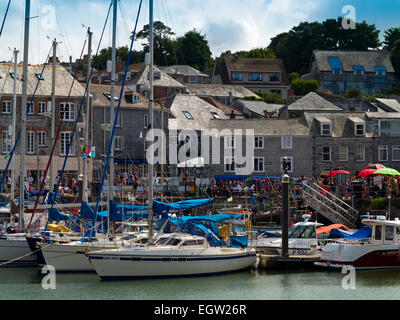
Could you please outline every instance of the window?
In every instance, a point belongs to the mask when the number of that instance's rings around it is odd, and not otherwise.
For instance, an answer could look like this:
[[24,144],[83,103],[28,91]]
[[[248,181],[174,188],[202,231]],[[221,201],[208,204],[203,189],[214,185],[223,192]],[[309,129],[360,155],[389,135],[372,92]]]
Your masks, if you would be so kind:
[[378,76],[385,76],[386,74],[386,68],[381,66],[376,66],[374,67],[375,71],[375,75]]
[[254,139],[254,148],[257,149],[263,149],[264,147],[264,137],[260,136],[255,136]]
[[189,76],[189,83],[197,83],[197,77],[195,76]]
[[123,137],[121,136],[115,136],[114,141],[114,150],[123,150],[124,146],[123,148]]
[[262,157],[258,157],[254,158],[254,172],[264,172],[264,158]]
[[270,73],[269,76],[269,81],[274,82],[279,82],[280,80],[280,74],[278,73]]
[[211,112],[211,115],[216,119],[221,119],[220,115],[217,115],[219,114],[215,112]]
[[116,126],[118,127],[122,127],[123,125],[122,118],[122,114],[120,110],[118,113],[118,114]]
[[375,225],[375,240],[381,240],[382,238],[382,226],[378,225]]
[[11,114],[11,111],[12,101],[3,101],[2,104],[2,113],[5,114]]
[[365,147],[357,147],[355,153],[356,161],[365,161]]
[[377,128],[378,132],[378,135],[383,137],[388,136],[396,137],[400,137],[400,121],[398,120],[380,120],[379,119],[377,127],[375,122],[374,124],[375,128]]
[[327,136],[331,136],[331,123],[321,123],[321,135]]
[[226,157],[224,158],[225,172],[234,172],[235,170],[235,162],[233,157]]
[[10,142],[10,139],[8,137],[8,132],[6,131],[2,131],[2,152],[3,154],[7,154],[11,152],[11,148],[12,146],[6,142]]
[[332,69],[333,76],[334,75],[342,75],[342,69],[340,69],[336,68],[338,69]]
[[378,146],[378,160],[381,161],[388,161],[388,146]]
[[183,111],[183,112],[185,116],[188,120],[194,120],[194,119],[190,112],[186,111]]
[[148,129],[148,124],[149,126],[148,119],[148,115],[146,115],[148,114],[144,115],[144,129]]
[[284,136],[282,137],[281,138],[281,149],[292,149],[292,136]]
[[242,81],[242,73],[233,73],[232,76],[232,81]]
[[140,96],[138,95],[133,95],[133,102],[135,103],[140,102]]
[[27,131],[27,153],[30,154],[34,154],[35,149],[34,140],[35,135],[34,131]]
[[[70,142],[72,136],[72,132],[68,131],[66,131],[60,133],[60,154],[61,156],[65,156],[67,153]],[[73,141],[71,147],[68,154],[73,156],[75,154],[74,145],[74,144]]]
[[322,161],[331,161],[331,147],[323,147],[322,150]]
[[339,161],[348,161],[348,147],[346,146],[339,146]]
[[394,227],[392,226],[385,226],[385,240],[393,240],[394,238]]
[[62,116],[64,112],[64,121],[74,121],[75,115],[75,104],[73,103],[60,103],[60,119]]
[[[286,157],[286,161],[288,168],[288,172],[293,172],[293,157]],[[283,164],[283,157],[280,158],[281,164],[281,168],[282,172],[284,171]]]
[[364,136],[365,134],[365,124],[361,123],[356,123],[355,126],[355,135],[358,136]]
[[225,148],[229,148],[230,149],[235,147],[235,137],[233,136],[227,136],[225,137],[224,138],[224,146]]
[[34,113],[34,103],[32,102],[27,102],[27,115],[33,115]]
[[364,67],[362,66],[353,66],[354,74],[355,75],[359,76],[364,75]]
[[250,73],[249,76],[249,81],[262,81],[263,79],[263,75],[260,73]]
[[38,113],[39,115],[43,115],[46,111],[47,107],[46,109],[46,106],[47,105],[46,102],[39,102],[38,105]]
[[183,246],[193,246],[197,245],[197,241],[195,240],[187,240],[183,242],[182,245]]
[[46,147],[46,132],[44,131],[39,131],[38,134],[38,146],[41,147]]
[[393,146],[392,149],[392,161],[400,161],[400,147],[398,144],[397,146]]

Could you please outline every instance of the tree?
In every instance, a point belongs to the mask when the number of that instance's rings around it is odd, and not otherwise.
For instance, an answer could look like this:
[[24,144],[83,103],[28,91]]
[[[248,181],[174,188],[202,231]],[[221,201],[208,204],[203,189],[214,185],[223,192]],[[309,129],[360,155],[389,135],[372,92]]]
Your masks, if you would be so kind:
[[396,41],[395,41],[393,45],[393,47],[391,51],[391,59],[394,70],[397,78],[400,79],[400,39]]
[[317,80],[306,80],[299,78],[295,79],[291,82],[291,89],[294,91],[295,95],[305,95],[311,92],[316,92],[319,88],[319,84]]
[[[102,70],[106,69],[107,61],[112,59],[112,47],[110,47],[102,49],[98,55],[93,57],[93,67],[97,69],[98,70]],[[129,49],[127,46],[124,46],[116,48],[116,57],[121,61],[126,62],[128,58],[129,53]],[[133,64],[144,60],[144,53],[141,51],[133,51],[132,54],[130,63]],[[85,59],[85,63],[87,63],[86,61]]]
[[362,98],[362,94],[361,89],[357,88],[349,88],[346,93],[347,98],[352,99],[360,99]]
[[[176,41],[170,38],[175,34],[172,29],[160,21],[155,21],[153,25],[153,33],[154,59],[154,63],[158,65],[168,65],[176,63]],[[149,24],[148,24],[143,27],[143,29],[136,34],[136,39],[146,39],[147,41],[142,44],[144,52],[149,52],[149,44],[148,40],[150,35]]]
[[179,53],[178,57],[180,58],[180,64],[185,64],[190,66],[201,71],[209,71],[213,64],[212,54],[206,39],[206,35],[202,35],[200,32],[195,29],[187,32],[181,37],[177,38],[177,49]]
[[398,40],[400,40],[400,28],[390,28],[384,32],[384,39],[383,43],[384,43],[387,49],[392,50],[394,47],[395,42]]
[[272,49],[276,56],[283,60],[287,73],[295,72],[302,74],[307,73],[313,50],[356,50],[363,51],[369,48],[378,48],[381,44],[379,40],[379,32],[373,24],[369,25],[364,21],[361,23],[356,23],[356,29],[343,29],[341,25],[342,17],[335,19],[328,19],[322,22],[303,22],[293,28],[288,32],[282,33],[272,38],[268,48]]

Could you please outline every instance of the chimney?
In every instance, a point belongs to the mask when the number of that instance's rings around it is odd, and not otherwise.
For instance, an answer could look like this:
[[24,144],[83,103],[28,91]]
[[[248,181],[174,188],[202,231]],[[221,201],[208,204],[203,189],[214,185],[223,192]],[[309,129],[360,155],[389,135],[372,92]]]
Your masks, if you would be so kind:
[[228,103],[230,106],[233,102],[233,95],[231,91],[229,91],[229,103]]

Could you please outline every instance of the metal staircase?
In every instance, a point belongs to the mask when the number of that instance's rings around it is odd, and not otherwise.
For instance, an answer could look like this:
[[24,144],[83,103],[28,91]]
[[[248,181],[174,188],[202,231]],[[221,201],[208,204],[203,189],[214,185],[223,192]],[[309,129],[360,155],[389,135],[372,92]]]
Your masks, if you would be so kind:
[[323,188],[318,185],[314,183],[315,184],[307,185],[308,184],[303,185],[302,194],[306,205],[312,208],[325,217],[334,223],[342,224],[350,228],[354,228],[359,215],[359,212],[337,197]]

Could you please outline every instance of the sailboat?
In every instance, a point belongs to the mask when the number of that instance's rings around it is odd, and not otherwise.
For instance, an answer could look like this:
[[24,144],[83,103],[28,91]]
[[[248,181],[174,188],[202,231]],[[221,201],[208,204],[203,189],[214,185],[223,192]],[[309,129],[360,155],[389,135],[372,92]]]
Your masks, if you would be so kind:
[[[132,246],[123,244],[117,248],[97,251],[91,251],[86,254],[98,275],[102,279],[156,277],[168,277],[200,275],[205,275],[237,271],[251,267],[256,261],[256,253],[253,248],[245,247],[234,248],[226,246],[211,246],[207,239],[203,237],[180,232],[163,235],[158,238],[154,239],[153,202],[153,164],[149,160],[149,184],[148,201],[149,213],[148,217],[149,229],[148,243],[143,246]],[[149,46],[150,50],[149,69],[150,94],[149,103],[149,119],[150,127],[153,128],[153,82],[154,78],[153,59],[153,0],[149,0],[149,25],[150,29]]]

